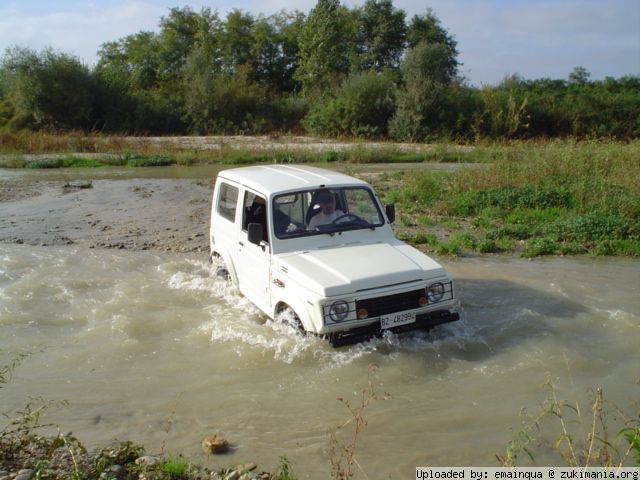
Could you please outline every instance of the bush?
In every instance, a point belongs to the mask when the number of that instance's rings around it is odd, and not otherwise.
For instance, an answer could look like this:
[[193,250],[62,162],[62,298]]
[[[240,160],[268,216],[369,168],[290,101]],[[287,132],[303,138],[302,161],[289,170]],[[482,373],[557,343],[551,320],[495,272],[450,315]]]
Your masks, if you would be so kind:
[[487,207],[497,207],[507,210],[518,208],[540,208],[561,207],[570,208],[574,201],[573,197],[569,190],[563,187],[525,186],[517,187],[505,186],[483,190],[474,190],[462,193],[453,200],[453,212],[462,215],[468,215],[476,213]]
[[60,168],[64,165],[62,159],[38,159],[40,160],[35,160],[27,162],[24,166],[24,168],[35,169],[41,169]]
[[315,134],[336,136],[343,135],[370,138],[385,136],[387,132],[387,125],[395,106],[393,94],[393,83],[391,75],[369,71],[349,76],[343,83],[334,97],[327,101],[322,99],[313,104],[308,115],[303,122],[306,129]]
[[544,255],[550,255],[556,253],[556,244],[553,240],[546,237],[540,238],[532,238],[526,242],[524,251],[522,252],[522,256],[528,258]]
[[127,166],[132,167],[141,167],[164,166],[169,166],[174,164],[177,162],[174,158],[166,156],[135,156],[130,158],[127,162]]
[[628,220],[616,214],[610,214],[598,212],[593,212],[588,214],[573,216],[566,219],[560,220],[550,225],[547,229],[547,233],[552,236],[558,241],[573,242],[585,242],[609,239],[626,239],[632,237],[637,239],[640,232],[639,224],[634,225]]

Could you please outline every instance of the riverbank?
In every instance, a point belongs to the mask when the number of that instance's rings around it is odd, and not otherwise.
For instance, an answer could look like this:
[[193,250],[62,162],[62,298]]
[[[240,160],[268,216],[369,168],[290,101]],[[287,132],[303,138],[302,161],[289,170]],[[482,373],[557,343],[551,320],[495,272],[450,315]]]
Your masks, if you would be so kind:
[[232,468],[223,468],[215,470],[192,463],[181,456],[147,455],[144,448],[129,441],[114,442],[110,445],[94,451],[88,451],[78,439],[69,434],[62,434],[46,437],[27,428],[10,434],[0,432],[0,480],[28,480],[35,479],[62,480],[74,479],[95,480],[235,480],[294,480],[287,472],[289,468],[286,459],[282,459],[280,466],[271,471],[261,471],[256,464],[242,464]]
[[20,179],[13,179],[10,187],[1,188],[3,211],[0,215],[0,242],[47,246],[76,244],[92,248],[105,248],[183,252],[206,251],[208,247],[207,237],[212,187],[209,180],[153,179],[97,180],[78,180],[72,181]]
[[[384,203],[395,203],[399,214],[395,226],[398,237],[429,253],[448,256],[494,254],[519,255],[530,258],[547,255],[598,255],[640,257],[640,168],[638,143],[556,141],[468,147],[417,145],[411,152],[406,145],[349,144],[301,142],[269,144],[293,149],[270,151],[257,140],[239,142],[235,147],[255,150],[216,150],[205,141],[201,150],[183,150],[202,138],[189,140],[164,139],[161,144],[125,155],[103,152],[101,157],[54,154],[22,157],[0,164],[30,167],[6,169],[0,179],[0,200],[9,208],[0,217],[1,241],[37,245],[81,243],[96,248],[156,249],[163,251],[202,251],[207,249],[206,233],[213,178],[219,170],[233,165],[278,162],[309,162],[355,175],[373,184]],[[67,167],[94,167],[113,165],[105,168],[62,168]],[[307,148],[305,154],[295,148]],[[315,151],[322,144],[326,150]]]

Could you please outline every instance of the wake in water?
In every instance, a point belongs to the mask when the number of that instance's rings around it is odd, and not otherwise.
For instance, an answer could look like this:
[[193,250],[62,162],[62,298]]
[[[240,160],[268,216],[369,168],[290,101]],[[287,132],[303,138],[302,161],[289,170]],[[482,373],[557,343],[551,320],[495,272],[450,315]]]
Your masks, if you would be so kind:
[[170,274],[167,284],[169,288],[190,291],[198,295],[209,294],[213,302],[205,308],[211,317],[197,328],[198,332],[209,336],[212,343],[222,342],[233,345],[234,352],[239,356],[261,354],[289,364],[301,361],[312,361],[326,368],[333,368],[347,365],[361,358],[377,353],[392,355],[402,352],[415,352],[428,351],[439,357],[441,351],[453,348],[465,350],[469,345],[476,345],[485,343],[466,322],[464,312],[460,321],[439,326],[429,331],[419,331],[398,335],[386,331],[382,337],[334,350],[324,338],[302,333],[285,318],[270,320],[241,294],[234,285],[217,274],[219,265],[197,260],[188,260],[185,267]]

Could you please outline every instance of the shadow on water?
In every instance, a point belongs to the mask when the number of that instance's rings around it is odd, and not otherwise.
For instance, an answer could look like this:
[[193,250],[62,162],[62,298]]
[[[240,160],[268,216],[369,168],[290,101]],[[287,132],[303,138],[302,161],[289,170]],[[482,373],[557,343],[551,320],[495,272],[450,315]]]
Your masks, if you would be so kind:
[[498,279],[485,280],[458,278],[456,284],[461,304],[461,321],[439,326],[428,332],[415,332],[401,337],[387,338],[376,345],[376,352],[384,356],[391,356],[398,352],[404,352],[421,357],[432,373],[445,371],[453,359],[471,362],[479,362],[513,349],[533,340],[558,335],[558,326],[563,322],[574,319],[589,310],[583,305],[562,296],[506,280]]

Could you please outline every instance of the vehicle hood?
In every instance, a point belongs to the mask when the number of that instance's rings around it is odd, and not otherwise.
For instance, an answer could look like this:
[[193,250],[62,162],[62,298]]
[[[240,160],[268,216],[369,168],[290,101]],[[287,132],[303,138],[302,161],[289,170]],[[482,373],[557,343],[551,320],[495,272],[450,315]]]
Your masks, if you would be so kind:
[[280,257],[280,271],[309,289],[320,295],[328,297],[353,293],[359,291],[417,281],[446,277],[446,272],[437,262],[414,248],[401,242],[397,244],[382,243],[349,245],[285,254]]

